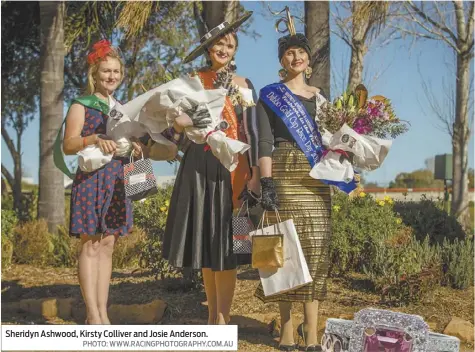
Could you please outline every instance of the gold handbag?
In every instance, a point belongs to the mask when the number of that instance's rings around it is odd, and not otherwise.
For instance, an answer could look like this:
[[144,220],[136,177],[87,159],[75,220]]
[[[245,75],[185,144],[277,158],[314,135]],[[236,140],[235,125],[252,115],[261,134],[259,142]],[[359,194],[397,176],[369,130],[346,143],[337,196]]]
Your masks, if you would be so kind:
[[[274,269],[283,267],[284,260],[283,234],[277,234],[267,235],[263,234],[259,235],[252,235],[252,267],[260,269]],[[262,233],[263,233],[263,222],[266,211],[260,221]],[[278,221],[281,222],[278,213],[276,212]]]

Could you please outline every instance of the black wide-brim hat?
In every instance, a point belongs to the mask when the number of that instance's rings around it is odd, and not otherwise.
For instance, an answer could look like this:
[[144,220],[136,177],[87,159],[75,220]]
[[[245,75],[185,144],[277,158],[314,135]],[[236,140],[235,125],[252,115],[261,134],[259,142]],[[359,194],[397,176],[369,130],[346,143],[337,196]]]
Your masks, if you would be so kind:
[[251,17],[254,12],[250,11],[245,14],[232,23],[226,21],[217,26],[212,29],[207,33],[200,39],[200,45],[196,48],[184,59],[184,63],[188,63],[198,57],[205,53],[206,48],[216,39],[228,32],[232,31],[239,27],[243,23]]

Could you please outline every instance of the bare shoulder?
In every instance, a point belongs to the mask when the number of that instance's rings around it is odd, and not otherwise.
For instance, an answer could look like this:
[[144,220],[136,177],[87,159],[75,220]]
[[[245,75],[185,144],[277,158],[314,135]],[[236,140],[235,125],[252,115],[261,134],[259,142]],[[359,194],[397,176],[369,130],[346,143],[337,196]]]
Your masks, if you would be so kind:
[[81,115],[85,115],[85,107],[81,104],[76,102],[71,105],[68,112],[68,116],[74,115],[73,116]]
[[249,80],[247,78],[240,76],[236,75],[233,77],[233,81],[239,86],[245,88],[250,88],[249,85]]

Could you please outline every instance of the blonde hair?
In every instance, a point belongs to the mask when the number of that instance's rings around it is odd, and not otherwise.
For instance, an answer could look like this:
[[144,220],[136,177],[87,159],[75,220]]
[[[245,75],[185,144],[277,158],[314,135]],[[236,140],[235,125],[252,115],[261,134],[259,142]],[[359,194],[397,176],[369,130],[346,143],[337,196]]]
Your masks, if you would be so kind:
[[125,66],[119,53],[118,49],[111,47],[111,51],[107,53],[105,57],[99,60],[92,64],[89,64],[87,76],[87,84],[86,91],[88,95],[93,95],[96,89],[94,76],[97,74],[101,62],[107,60],[107,58],[114,58],[118,60],[120,64],[120,72],[121,76],[119,85],[121,84],[124,78],[125,72]]

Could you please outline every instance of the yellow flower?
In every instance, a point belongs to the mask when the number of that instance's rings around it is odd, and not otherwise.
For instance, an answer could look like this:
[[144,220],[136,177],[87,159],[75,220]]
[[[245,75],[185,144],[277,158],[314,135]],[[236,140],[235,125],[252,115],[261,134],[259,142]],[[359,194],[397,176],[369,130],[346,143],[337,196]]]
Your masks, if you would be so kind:
[[167,209],[167,207],[160,207],[160,211],[165,212]]
[[341,206],[337,205],[334,205],[333,208],[334,211],[337,212],[341,209]]
[[384,201],[388,203],[389,204],[393,204],[393,199],[391,197],[387,196],[385,196],[384,199]]
[[169,207],[170,203],[170,201],[168,200],[165,201],[165,206],[168,207]]
[[384,200],[380,200],[379,202],[378,200],[378,205],[383,206],[385,205],[385,201]]
[[366,195],[366,193],[362,191],[362,192],[359,193],[359,197],[364,198]]
[[397,217],[396,222],[397,224],[401,224],[402,223],[402,219],[398,218]]

